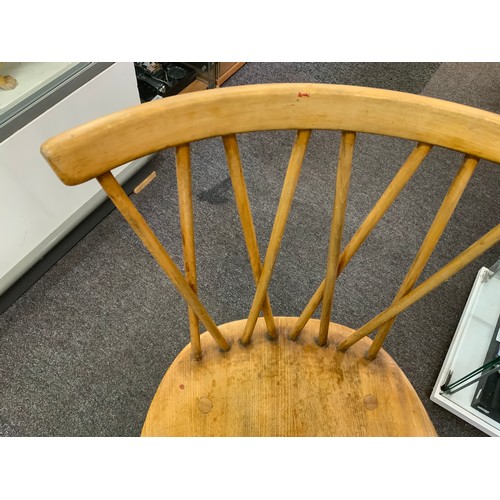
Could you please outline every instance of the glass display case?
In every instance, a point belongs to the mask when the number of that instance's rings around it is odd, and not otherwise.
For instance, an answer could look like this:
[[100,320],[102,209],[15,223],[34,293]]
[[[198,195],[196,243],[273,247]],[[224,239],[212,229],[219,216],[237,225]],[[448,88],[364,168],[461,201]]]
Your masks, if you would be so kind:
[[[70,248],[66,243],[83,225],[90,227],[89,219],[94,220],[106,197],[96,181],[69,188],[60,182],[40,154],[40,146],[47,139],[63,131],[105,115],[146,101],[180,93],[201,90],[218,86],[245,63],[218,63],[48,62],[7,62],[0,65],[0,76],[11,75],[18,83],[12,90],[0,90],[0,183],[3,193],[0,199],[0,231],[5,238],[0,246],[0,314],[54,262],[59,248]],[[142,169],[149,157],[138,159],[114,170],[118,180],[125,187],[135,182],[146,169]]]
[[134,62],[141,101],[145,102],[182,93],[208,89],[219,87],[246,63],[240,62]]
[[0,72],[2,76],[8,75],[16,79],[17,84],[12,90],[0,90],[0,142],[30,122],[45,111],[110,66],[112,63],[58,62],[18,62],[16,63],[4,63],[0,68]]
[[181,62],[134,62],[141,102],[147,102],[152,100],[172,96],[184,92],[189,92],[193,90],[200,90],[215,87],[217,83],[219,63],[205,62],[201,63]]
[[[47,270],[48,253],[82,223],[92,217],[106,198],[96,181],[69,188],[63,185],[40,154],[40,146],[45,140],[66,130],[102,116],[140,103],[133,63],[51,62],[24,62],[20,63],[4,63],[0,68],[0,75],[10,75],[18,81],[12,90],[0,90],[0,183],[2,190],[0,201],[0,230],[3,238],[0,247],[0,313],[27,287],[18,285],[38,266],[41,274]],[[122,185],[140,170],[149,158],[143,158],[117,168],[114,172]]]
[[500,436],[500,259],[491,268],[484,267],[479,270],[446,357],[431,396],[431,400],[478,428],[490,436]]

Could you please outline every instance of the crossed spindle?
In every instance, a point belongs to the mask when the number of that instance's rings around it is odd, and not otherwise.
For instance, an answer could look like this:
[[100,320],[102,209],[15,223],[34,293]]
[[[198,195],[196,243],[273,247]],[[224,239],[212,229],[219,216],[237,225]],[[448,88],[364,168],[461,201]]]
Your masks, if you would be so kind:
[[[321,318],[317,341],[319,345],[327,345],[336,280],[356,252],[419,167],[433,146],[425,143],[418,143],[342,252],[341,245],[356,136],[355,132],[343,131],[341,137],[325,277],[288,335],[291,340],[296,340],[307,322],[322,302]],[[230,346],[197,296],[196,268],[191,175],[190,145],[184,144],[176,146],[176,164],[179,199],[179,213],[183,247],[185,274],[180,271],[110,171],[98,176],[98,180],[111,199],[187,302],[193,357],[198,360],[202,358],[199,323],[203,324],[223,352],[229,350]],[[298,130],[286,173],[264,262],[261,261],[236,135],[232,134],[222,137],[237,208],[256,286],[256,290],[246,324],[240,340],[244,346],[250,342],[260,311],[264,316],[269,337],[275,339],[277,334],[268,293],[268,289],[305,157],[311,130]],[[344,351],[362,338],[379,329],[366,355],[367,359],[373,360],[379,351],[398,314],[420,299],[460,270],[500,240],[500,225],[498,225],[428,279],[415,288],[415,284],[428,261],[478,164],[478,158],[466,155],[406,276],[391,305],[348,337],[338,346],[338,350]]]

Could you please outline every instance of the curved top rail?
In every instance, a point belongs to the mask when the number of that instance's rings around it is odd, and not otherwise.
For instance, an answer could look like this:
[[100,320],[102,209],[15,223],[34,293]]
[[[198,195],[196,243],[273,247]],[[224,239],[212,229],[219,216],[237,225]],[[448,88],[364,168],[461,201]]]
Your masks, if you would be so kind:
[[48,140],[42,145],[41,152],[61,180],[68,185],[80,184],[130,161],[166,148],[210,137],[264,130],[293,129],[328,129],[371,133],[398,137],[441,146],[500,163],[500,115],[460,104],[429,97],[382,89],[328,84],[274,83],[212,89],[201,92],[179,95],[135,106],[95,120],[62,133]]

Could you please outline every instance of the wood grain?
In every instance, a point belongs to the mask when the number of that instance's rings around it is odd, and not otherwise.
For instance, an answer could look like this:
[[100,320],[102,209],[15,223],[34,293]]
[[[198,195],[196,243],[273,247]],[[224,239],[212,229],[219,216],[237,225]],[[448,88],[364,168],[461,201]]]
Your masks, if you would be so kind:
[[421,402],[408,380],[391,357],[383,350],[374,362],[365,361],[362,356],[370,341],[366,339],[347,353],[338,353],[334,347],[353,330],[340,325],[330,323],[329,344],[321,348],[314,342],[319,326],[319,320],[311,320],[298,341],[294,342],[285,339],[296,318],[275,317],[280,340],[268,341],[263,334],[267,328],[262,317],[258,319],[255,329],[258,334],[247,348],[234,341],[240,336],[245,324],[244,320],[218,326],[222,333],[235,343],[229,353],[220,353],[203,333],[201,338],[205,358],[200,362],[193,362],[187,347],[181,352],[165,374],[149,409],[142,431],[142,436],[435,436],[436,432]]
[[[192,195],[192,177],[191,172],[190,149],[189,144],[176,146],[176,170],[178,189],[180,227],[181,231],[183,252],[186,280],[193,291],[197,294],[197,280],[194,229],[194,221]],[[200,359],[202,355],[200,344],[200,338],[199,321],[193,309],[188,306],[188,314],[192,352],[195,359]]]
[[193,310],[199,319],[215,340],[221,350],[228,351],[230,346],[227,342],[187,281],[170,256],[135,206],[126,194],[122,187],[111,173],[106,173],[96,178],[114,204],[156,261],[166,274],[182,296]]
[[318,336],[318,345],[322,346],[326,345],[329,328],[335,286],[338,273],[338,266],[347,202],[356,134],[352,132],[342,132],[337,171],[333,213],[332,214],[329,245],[327,255],[326,272],[321,315],[320,328]]
[[[432,148],[431,145],[419,143],[417,144],[386,189],[342,252],[339,259],[337,272],[337,276],[341,274],[353,256],[386,212],[416,171]],[[291,340],[296,339],[323,299],[323,293],[325,285],[324,279],[313,295],[294,326],[290,334]]]
[[298,181],[311,133],[311,130],[298,130],[286,173],[278,206],[262,270],[248,318],[241,340],[242,344],[248,344],[252,335],[254,327],[266,296],[268,287],[279,250],[282,238]]
[[[260,257],[259,249],[249,201],[248,194],[244,177],[237,139],[235,135],[223,136],[223,141],[231,180],[236,203],[241,223],[250,263],[256,286],[258,285],[262,270],[262,263]],[[262,309],[270,337],[275,338],[277,336],[269,297],[266,291]]]
[[223,84],[227,80],[242,67],[245,65],[245,62],[219,62],[219,75],[216,81],[216,85],[219,86]]
[[[447,192],[429,229],[393,301],[396,302],[411,290],[421,274],[447,225],[462,195],[478,164],[478,159],[466,155],[462,164]],[[386,324],[382,325],[377,333],[369,350],[366,355],[366,359],[374,359],[382,345],[392,326],[397,317],[393,317]]]
[[[415,285],[480,158],[500,163],[500,115],[442,100],[380,89],[322,84],[264,84],[220,89],[175,96],[129,108],[59,134],[42,145],[41,152],[63,183],[76,185],[96,177],[115,205],[186,301],[191,311],[191,335],[194,358],[189,346],[181,352],[167,372],[150,407],[142,435],[195,436],[394,436],[435,435],[434,428],[410,383],[389,355],[380,347],[393,318],[500,241],[500,224],[421,284]],[[463,152],[467,155],[392,305],[356,331],[329,321],[336,279],[429,152],[433,144]],[[192,198],[190,178],[189,142],[222,135],[257,290],[247,319],[217,327],[196,294]],[[311,133],[315,129],[342,130],[347,153],[341,156],[326,277],[299,318],[273,318],[267,293]],[[187,276],[184,276],[109,170],[169,147],[176,147],[180,213]],[[235,135],[243,132],[296,129],[298,133],[283,186],[265,259],[261,262]],[[419,143],[341,254],[340,250],[343,219],[355,133],[373,133],[408,139]],[[321,321],[309,318],[321,301],[325,300]],[[366,336],[382,326],[373,344]],[[208,331],[199,336],[198,319]],[[277,338],[271,343],[264,334],[266,330]],[[266,318],[258,317],[262,309]]]
[[500,242],[500,224],[492,229],[434,274],[409,292],[403,297],[376,316],[354,332],[339,345],[338,349],[344,351],[394,317],[415,303],[454,275],[469,264],[487,250]]
[[136,186],[133,190],[134,194],[138,194],[153,181],[156,177],[156,171],[153,171],[152,173],[148,175],[145,179]]
[[382,89],[324,84],[283,83],[240,86],[214,89],[175,96],[139,105],[98,119],[67,131],[45,142],[41,149],[43,155],[62,181],[69,185],[79,184],[132,160],[174,146],[205,138],[261,130],[290,129],[320,129],[347,130],[393,136],[446,147],[500,163],[500,151],[497,145],[500,116],[490,112],[433,98]]

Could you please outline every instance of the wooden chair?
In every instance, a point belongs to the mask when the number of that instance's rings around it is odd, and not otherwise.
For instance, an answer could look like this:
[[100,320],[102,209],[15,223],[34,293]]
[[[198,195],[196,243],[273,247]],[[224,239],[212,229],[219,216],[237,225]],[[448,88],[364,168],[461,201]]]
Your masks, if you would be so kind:
[[[396,363],[381,347],[397,315],[440,285],[500,240],[499,224],[417,287],[415,285],[481,158],[500,163],[500,115],[441,100],[379,89],[321,84],[268,84],[217,89],[172,97],[130,108],[62,133],[42,144],[42,154],[62,181],[71,186],[96,178],[140,239],[189,305],[190,342],[168,369],[151,404],[142,431],[142,436],[435,436],[435,429],[416,393]],[[464,153],[462,163],[392,304],[358,329],[330,322],[336,279],[426,157],[434,144]],[[197,287],[191,182],[190,142],[221,136],[256,287],[255,295],[247,318],[217,326],[197,296]],[[316,129],[341,131],[341,139],[325,277],[299,317],[273,317],[268,289],[311,132]],[[164,148],[175,148],[185,274],[179,269],[112,174],[111,169]],[[236,134],[285,129],[297,131],[265,258],[261,263],[240,157]],[[357,132],[398,137],[414,142],[414,149],[350,241],[341,249],[345,209]],[[310,318],[321,303],[321,319]],[[199,322],[207,331],[200,335]],[[373,341],[367,336],[376,331]]]

